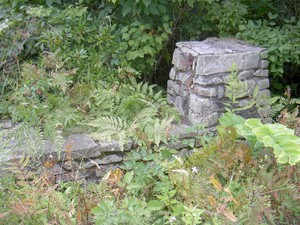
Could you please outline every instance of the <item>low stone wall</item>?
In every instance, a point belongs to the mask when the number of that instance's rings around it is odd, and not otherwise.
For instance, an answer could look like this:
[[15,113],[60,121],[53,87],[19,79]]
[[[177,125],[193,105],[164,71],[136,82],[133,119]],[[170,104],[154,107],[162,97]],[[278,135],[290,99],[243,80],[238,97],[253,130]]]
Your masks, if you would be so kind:
[[[100,141],[95,141],[87,134],[79,133],[77,134],[72,134],[64,138],[63,150],[59,159],[58,157],[57,150],[51,145],[49,141],[45,141],[44,147],[43,145],[41,149],[45,152],[40,160],[42,165],[38,170],[43,170],[52,181],[56,183],[83,179],[88,182],[98,182],[106,173],[119,167],[124,161],[129,160],[126,156],[129,151],[138,149],[130,139],[124,146],[124,151],[121,151],[118,141]],[[189,154],[188,146],[189,146],[188,142],[182,141],[188,139],[194,140],[194,137],[200,133],[186,131],[191,127],[183,124],[174,126],[171,131],[174,141],[170,143],[166,148],[178,150],[183,154]],[[8,160],[19,160],[22,156],[30,151],[30,150],[26,148],[26,143],[20,149],[13,149],[13,154]],[[18,124],[12,124],[11,121],[0,121],[0,132],[7,131],[17,128]],[[0,164],[5,162],[0,160]]]
[[[238,72],[239,79],[247,82],[248,92],[246,96],[240,99],[240,105],[245,105],[249,100],[249,96],[251,96],[256,85],[258,86],[259,92],[258,97],[270,96],[269,88],[268,69],[268,61],[263,59],[261,55],[265,53],[265,49],[253,46],[241,41],[234,39],[223,39],[211,38],[201,42],[196,41],[190,42],[180,42],[176,44],[177,47],[174,52],[172,61],[173,67],[170,72],[170,79],[168,82],[168,102],[176,107],[186,121],[192,123],[203,123],[209,127],[217,124],[220,114],[224,112],[224,107],[223,103],[229,101],[225,97],[225,83],[233,65],[236,64]],[[241,113],[246,118],[252,117],[264,116],[265,112],[261,109],[258,111],[254,108]]]

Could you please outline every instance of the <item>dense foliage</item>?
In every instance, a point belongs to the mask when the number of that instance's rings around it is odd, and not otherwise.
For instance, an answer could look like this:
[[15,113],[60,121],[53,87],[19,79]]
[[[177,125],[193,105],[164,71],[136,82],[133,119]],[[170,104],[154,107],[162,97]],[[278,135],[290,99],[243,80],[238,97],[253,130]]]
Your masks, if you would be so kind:
[[[271,1],[267,0],[247,1],[191,0],[109,0],[105,1],[85,0],[72,1],[50,0],[16,0],[12,1],[3,0],[1,5],[0,30],[1,65],[0,92],[1,96],[0,109],[1,117],[12,117],[16,122],[21,120],[47,126],[47,120],[54,121],[54,128],[75,126],[88,116],[92,107],[90,99],[101,83],[106,82],[105,87],[112,86],[116,87],[133,77],[164,85],[169,73],[170,62],[175,42],[181,40],[201,40],[208,36],[235,36],[267,48],[273,89],[282,93],[285,85],[290,85],[293,94],[298,98],[299,58],[299,9],[297,1]],[[67,112],[58,113],[56,109],[63,109]],[[282,3],[286,9],[282,11]],[[70,115],[66,119],[63,115]]]

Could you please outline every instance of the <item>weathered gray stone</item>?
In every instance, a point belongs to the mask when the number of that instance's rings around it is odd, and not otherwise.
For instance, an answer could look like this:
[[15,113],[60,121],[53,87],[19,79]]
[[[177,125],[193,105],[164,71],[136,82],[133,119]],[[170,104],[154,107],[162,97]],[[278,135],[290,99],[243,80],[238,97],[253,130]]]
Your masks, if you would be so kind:
[[254,76],[259,77],[268,77],[269,75],[269,74],[268,70],[258,70],[254,72]]
[[192,55],[192,57],[196,57],[200,54],[196,52],[193,50],[194,49],[188,47],[182,46],[181,51],[182,49],[182,52]]
[[123,161],[123,155],[121,152],[117,154],[107,155],[101,158],[91,159],[86,161],[81,167],[84,169],[89,169],[94,167],[99,169],[100,168],[104,165],[111,164],[115,164],[115,163]]
[[9,129],[13,128],[14,124],[12,121],[13,120],[0,120],[0,130],[3,129]]
[[180,125],[176,125],[172,127],[171,135],[174,137],[177,137],[181,139],[185,138],[189,138],[193,137],[197,135],[197,132],[188,132],[189,128],[190,130],[191,128],[192,127],[186,124],[178,124]]
[[97,159],[99,158],[95,159],[90,159],[81,165],[82,168],[85,169],[89,169],[93,167],[98,167],[98,166],[100,163],[101,159]]
[[66,172],[62,167],[57,164],[56,163],[53,167],[48,169],[48,170],[52,175],[56,175],[63,174]]
[[269,61],[267,60],[260,60],[259,67],[262,69],[267,69],[269,65]]
[[118,168],[120,166],[116,164],[111,164],[107,165],[103,165],[99,166],[100,167],[95,170],[95,175],[98,177],[102,177],[106,175],[110,170],[112,171]]
[[261,118],[269,118],[271,114],[271,110],[270,106],[267,106],[263,108],[259,108],[257,111]]
[[[183,61],[192,61],[192,67],[189,72],[178,74],[176,79],[182,81],[182,85],[178,84],[180,86],[172,85],[172,90],[169,97],[177,98],[175,106],[180,112],[184,119],[190,122],[199,121],[206,121],[207,124],[214,124],[216,121],[216,116],[224,109],[224,102],[229,100],[225,96],[225,84],[232,69],[234,63],[238,72],[238,76],[239,80],[245,81],[247,85],[247,89],[239,97],[243,102],[243,98],[252,97],[256,84],[259,84],[259,89],[264,89],[268,86],[268,82],[263,80],[264,77],[268,77],[268,71],[262,68],[267,67],[267,62],[261,58],[262,52],[266,52],[266,49],[253,46],[243,41],[231,38],[220,39],[216,38],[211,38],[200,42],[195,41],[189,42],[182,42],[176,43],[177,49],[174,53],[175,58],[174,61],[178,60],[183,57]],[[190,72],[195,75],[192,82],[188,82],[188,86],[183,84],[189,78]],[[248,115],[253,112],[251,107],[252,112],[244,112]],[[174,100],[169,100],[169,102],[174,102]]]
[[268,50],[266,48],[263,48],[262,52],[261,50],[261,58],[263,59],[267,59],[268,55]]
[[257,105],[262,106],[266,105],[267,100],[270,99],[270,91],[266,89],[265,90],[261,90],[257,95],[256,97],[256,101]]
[[199,74],[200,76],[203,75],[207,75],[205,74],[204,73],[204,57],[205,56],[201,55],[197,57],[196,68],[195,72],[197,77]]
[[180,95],[184,98],[182,99],[186,101],[183,102],[186,102],[189,97],[190,93],[191,88],[190,90],[190,88],[186,88],[182,90],[182,95]]
[[194,138],[194,137],[199,135],[199,136],[203,135],[207,132],[215,132],[215,129],[211,129],[211,128],[203,130],[196,130],[194,126],[193,128],[193,125],[182,124],[178,124],[173,126],[171,132],[171,136],[176,138],[179,140],[173,142],[175,142],[176,143],[182,139],[185,139]]
[[45,142],[45,152],[46,154],[50,154],[54,156],[58,155],[58,152],[61,159],[59,160],[66,160],[66,150],[70,151],[72,160],[73,159],[83,159],[81,158],[92,156],[92,157],[96,156],[101,155],[101,152],[98,152],[98,145],[86,134],[71,134],[70,136],[64,137],[64,142],[63,146],[59,149],[58,148],[55,144],[51,143],[49,139],[48,138]]
[[174,105],[175,103],[175,98],[168,93],[167,96],[167,100],[169,104]]
[[191,54],[189,53],[185,53],[178,49],[175,49],[173,56],[172,63],[178,70],[182,71],[186,71],[190,70],[193,63],[193,58]]
[[196,69],[197,76],[198,75],[208,75],[218,73],[226,72],[230,72],[232,68],[232,64],[233,66],[235,64],[238,70],[246,70],[256,68],[258,67],[258,63],[260,58],[260,52],[248,52],[244,53],[231,54],[221,55],[205,55],[201,61],[200,56],[198,58],[197,64],[201,62],[202,64],[200,68],[200,65],[198,70]]
[[210,48],[211,46],[212,45],[204,42],[194,41],[190,41],[188,42],[177,42],[176,45],[177,47],[182,49],[182,48],[186,47],[184,48],[194,49],[192,50],[198,54],[203,54],[207,49],[210,53],[211,52]]
[[181,95],[182,93],[182,87],[179,83],[175,82],[173,84],[173,89],[177,95]]
[[245,71],[240,71],[238,74],[238,78],[241,80],[243,80],[253,77],[254,71],[252,70],[243,70]]
[[177,76],[177,80],[181,81],[186,87],[190,87],[193,82],[193,74],[192,76],[191,72],[185,72],[187,73],[179,72]]
[[168,94],[173,95],[175,94],[174,87],[175,81],[171,80],[168,80],[167,83],[167,90]]
[[173,80],[177,79],[176,78],[176,70],[173,66],[173,68],[171,68],[171,70],[169,74],[169,77]]
[[270,85],[269,80],[270,79],[256,79],[257,85],[259,90],[261,90],[269,88]]
[[223,82],[223,80],[218,76],[219,77],[211,76],[196,76],[193,81],[193,83],[201,85],[215,85],[222,84]]
[[100,165],[104,165],[114,163],[121,162],[123,159],[123,154],[119,153],[120,154],[105,155],[107,156],[102,157],[100,161],[99,162]]
[[203,98],[201,98],[196,95],[192,93],[191,92],[190,97],[189,107],[194,113],[198,113],[201,117],[217,110],[219,110],[219,108],[217,104],[209,99]]
[[73,171],[78,170],[79,166],[78,162],[69,160],[70,161],[66,161],[62,163],[62,168],[63,168],[67,171]]
[[[118,141],[101,141],[99,144],[99,148],[101,152],[121,152],[121,149]],[[123,145],[124,151],[129,151],[131,149],[132,145],[132,140],[128,139],[124,146]]]
[[246,110],[238,111],[237,114],[245,118],[253,118],[257,117],[257,116],[253,114],[253,112],[248,109],[249,110]]
[[246,98],[244,99],[240,99],[238,105],[240,107],[244,107],[250,104],[251,100],[252,99]]
[[193,137],[189,139],[183,139],[178,141],[172,142],[170,142],[167,146],[166,144],[167,149],[179,150],[182,154],[183,152],[181,151],[186,150],[186,148],[192,147],[191,146],[192,144],[195,148],[196,147],[195,144],[195,137]]
[[183,106],[182,98],[181,96],[177,96],[175,100],[175,105],[174,103],[175,108],[179,111],[180,115],[183,115],[181,116],[185,115],[185,112]]
[[197,123],[201,123],[207,127],[210,127],[217,124],[218,123],[218,119],[219,115],[217,112],[209,114],[210,115],[204,116],[200,116],[199,113],[195,113],[192,111],[190,111],[188,117],[192,124]]
[[72,146],[71,149],[72,158],[74,159],[89,158],[97,157],[101,155],[101,152],[98,145],[86,134],[71,134],[70,136],[66,138],[66,142],[65,146],[69,145],[68,144]]
[[176,67],[179,68],[181,57],[180,59],[180,54],[182,53],[180,49],[176,48],[174,51],[172,60],[172,64]]
[[248,80],[246,80],[247,86],[247,93],[244,93],[246,94],[242,97],[250,96],[252,95],[254,90],[256,86],[256,82],[252,79]]
[[257,47],[256,47],[245,42],[237,39],[229,38],[224,38],[220,39],[216,38],[209,38],[204,41],[199,42],[199,41],[180,42],[176,43],[176,46],[181,49],[186,48],[192,49],[192,50],[201,55],[214,54],[239,53],[253,51],[261,51],[265,49]]
[[217,88],[215,87],[207,87],[196,85],[194,85],[193,90],[193,92],[199,95],[207,97],[214,97],[218,96]]
[[223,86],[219,86],[218,89],[218,94],[217,98],[220,99],[222,99],[225,95],[225,87]]

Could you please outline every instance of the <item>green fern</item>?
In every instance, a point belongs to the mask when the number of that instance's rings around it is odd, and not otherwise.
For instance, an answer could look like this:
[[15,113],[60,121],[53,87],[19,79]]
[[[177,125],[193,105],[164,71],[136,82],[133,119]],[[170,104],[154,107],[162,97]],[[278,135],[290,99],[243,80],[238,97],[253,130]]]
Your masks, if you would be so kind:
[[[224,103],[226,112],[235,112],[248,109],[255,105],[256,103],[255,97],[256,99],[258,92],[258,87],[256,86],[252,93],[248,93],[248,91],[247,82],[239,80],[237,73],[236,66],[234,63],[225,85],[226,89],[225,95],[229,100],[228,102]],[[238,107],[239,103],[238,99],[244,98],[245,97],[251,97],[251,101],[249,103],[242,107]]]
[[[10,130],[0,132],[1,143],[4,143],[0,147],[1,158],[0,163],[8,161],[14,158],[24,154],[29,156],[35,159],[40,159],[44,155],[46,147],[46,140],[42,131],[40,127],[31,127],[25,123],[23,123],[18,125],[14,128]],[[60,131],[56,131],[52,138],[49,142],[52,144],[53,150],[57,152],[59,156],[61,154],[64,141]]]
[[286,109],[291,110],[298,106],[299,104],[300,106],[300,99],[296,98],[285,98],[281,96],[277,96],[272,98],[271,98],[269,102],[268,102],[271,107],[271,116],[274,117],[278,115],[283,109],[288,108]]
[[116,115],[121,116],[126,119],[130,119],[137,115],[146,105],[145,103],[135,96],[131,96],[129,97],[124,99],[119,106],[116,112]]
[[101,117],[86,124],[89,126],[95,128],[95,132],[91,133],[92,138],[96,140],[109,140],[107,141],[115,140],[119,142],[119,145],[122,151],[124,150],[124,146],[127,140],[125,139],[128,137],[127,132],[128,126],[126,121],[121,119],[120,117],[107,116],[103,116]]
[[156,85],[152,85],[142,82],[138,83],[134,78],[131,78],[129,83],[117,84],[113,84],[109,85],[104,83],[100,84],[98,89],[94,93],[92,97],[92,103],[91,110],[95,119],[86,123],[89,127],[93,128],[92,137],[98,140],[118,140],[121,148],[122,149],[128,138],[132,138],[138,145],[144,145],[149,146],[153,144],[157,145],[161,142],[167,142],[167,135],[166,130],[170,125],[174,118],[178,118],[178,113],[167,104],[166,98],[163,97],[163,91],[155,92]]
[[110,89],[106,90],[107,89],[96,89],[93,94],[92,97],[92,109],[101,115],[103,115],[114,112],[116,106],[118,95],[119,94],[115,92]]
[[40,156],[44,153],[44,149],[43,146],[45,145],[45,141],[43,138],[43,134],[41,130],[41,128],[37,127],[33,128],[24,123],[17,125],[16,127],[11,130],[7,131],[6,135],[5,135],[8,140],[10,140],[11,146],[11,152],[17,153],[21,151],[26,153],[27,154],[31,155]]

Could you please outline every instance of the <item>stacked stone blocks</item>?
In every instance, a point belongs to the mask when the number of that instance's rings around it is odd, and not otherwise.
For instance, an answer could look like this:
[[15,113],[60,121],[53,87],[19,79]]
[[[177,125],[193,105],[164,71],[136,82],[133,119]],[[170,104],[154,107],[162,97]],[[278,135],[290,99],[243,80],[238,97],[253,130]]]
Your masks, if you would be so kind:
[[[240,99],[240,105],[245,105],[249,99],[257,85],[259,92],[258,96],[264,97],[269,96],[268,61],[263,59],[263,54],[265,54],[265,49],[253,46],[241,41],[234,39],[220,39],[212,38],[201,42],[180,42],[176,44],[177,47],[174,52],[172,62],[173,66],[170,72],[170,79],[168,82],[168,102],[176,107],[186,122],[193,123],[203,123],[209,127],[217,124],[219,116],[224,112],[224,102],[228,101],[225,96],[225,84],[234,64],[237,66],[239,80],[247,82],[248,90],[246,95]],[[254,108],[240,113],[246,117],[257,117],[261,111]]]

